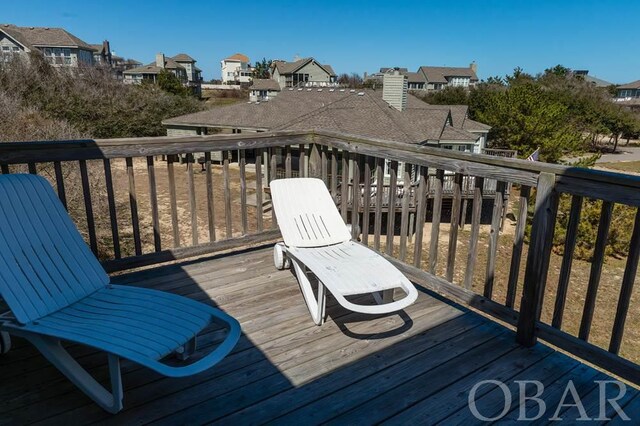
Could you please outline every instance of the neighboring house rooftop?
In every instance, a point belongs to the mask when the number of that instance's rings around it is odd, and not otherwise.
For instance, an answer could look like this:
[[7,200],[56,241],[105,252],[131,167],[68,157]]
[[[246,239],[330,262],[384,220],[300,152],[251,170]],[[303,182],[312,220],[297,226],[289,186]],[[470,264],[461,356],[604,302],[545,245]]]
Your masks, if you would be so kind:
[[618,86],[617,89],[640,89],[640,80],[637,80],[632,82]]
[[[405,111],[399,111],[389,106],[382,98],[382,91],[366,90],[360,91],[319,89],[285,90],[269,102],[235,104],[164,120],[165,125],[179,125],[210,127],[236,127],[260,130],[323,130],[387,140],[395,140],[416,144],[428,141],[436,141],[475,142],[479,137],[463,129],[465,120],[459,116],[467,111],[457,107],[452,107],[455,111],[444,106],[432,106],[409,94]],[[458,116],[456,121],[452,116]]]
[[[123,73],[128,74],[157,74],[161,72],[163,68],[161,67],[157,66],[155,62],[150,63],[150,64],[128,70]],[[164,69],[170,70],[175,69],[184,69],[184,67],[177,62],[176,62],[175,58],[169,57],[165,57],[164,62],[165,66]]]
[[[293,62],[288,62],[279,60],[273,62],[274,66],[280,74],[290,74],[294,73],[312,61],[316,61],[312,57],[303,58]],[[322,68],[331,76],[336,76],[335,72],[331,66],[326,64],[321,64],[317,60],[316,63]]]
[[182,62],[196,62],[196,60],[184,53],[178,53],[180,54],[176,55],[173,57],[171,58],[175,61]]
[[236,53],[236,54],[230,56],[224,59],[226,61],[237,61],[246,63],[250,62],[250,58],[245,55],[240,53]]
[[475,72],[469,67],[444,67],[422,66],[418,70],[425,75],[429,83],[448,83],[447,77],[469,77],[471,81],[477,81],[478,78]]
[[253,79],[252,84],[248,89],[255,90],[266,90],[279,91],[281,90],[280,86],[276,80],[270,79]]
[[79,48],[92,51],[97,50],[79,38],[61,28],[39,27],[20,27],[10,24],[0,24],[0,29],[17,42],[30,49],[38,47],[58,47]]

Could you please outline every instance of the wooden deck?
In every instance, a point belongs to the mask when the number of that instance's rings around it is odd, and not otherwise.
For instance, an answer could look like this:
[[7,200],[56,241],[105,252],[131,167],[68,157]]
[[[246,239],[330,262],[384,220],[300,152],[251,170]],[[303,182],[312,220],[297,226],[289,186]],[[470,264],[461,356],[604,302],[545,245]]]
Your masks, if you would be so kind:
[[[239,319],[245,334],[233,353],[211,371],[186,379],[167,379],[131,363],[124,362],[125,409],[114,417],[98,408],[43,359],[30,345],[16,339],[14,349],[0,360],[0,423],[84,424],[98,422],[113,424],[199,424],[206,423],[243,424],[249,423],[312,424],[326,422],[343,424],[402,423],[475,423],[467,404],[469,389],[480,380],[503,380],[515,394],[507,419],[518,418],[516,380],[539,380],[546,386],[543,397],[550,408],[545,419],[551,416],[569,380],[573,380],[590,417],[598,416],[597,380],[607,379],[606,375],[539,343],[529,350],[516,344],[513,331],[425,290],[405,313],[373,318],[347,312],[329,301],[327,324],[319,328],[312,323],[292,272],[274,270],[270,247],[233,255],[176,264],[116,277],[113,282],[151,287],[183,295],[215,305]],[[485,385],[477,392],[477,409],[488,418],[502,411],[503,392]],[[99,378],[106,378],[106,356],[84,347],[71,347],[71,352]],[[631,387],[620,403],[636,424],[640,413],[640,395]],[[200,340],[204,352],[221,337],[213,330]],[[568,410],[565,416],[574,420],[578,415]]]

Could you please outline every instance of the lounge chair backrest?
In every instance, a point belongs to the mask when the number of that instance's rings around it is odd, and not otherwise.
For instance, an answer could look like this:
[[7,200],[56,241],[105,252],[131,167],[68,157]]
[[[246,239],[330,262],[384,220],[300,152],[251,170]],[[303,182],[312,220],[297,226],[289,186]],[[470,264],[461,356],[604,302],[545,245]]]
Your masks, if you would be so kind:
[[293,178],[272,181],[270,185],[273,206],[284,241],[287,246],[298,247],[320,247],[349,241],[351,236],[328,190],[322,180],[311,178]]
[[25,324],[65,307],[83,298],[109,283],[109,278],[86,244],[47,180],[39,176],[22,174],[0,175],[0,293],[19,322]]

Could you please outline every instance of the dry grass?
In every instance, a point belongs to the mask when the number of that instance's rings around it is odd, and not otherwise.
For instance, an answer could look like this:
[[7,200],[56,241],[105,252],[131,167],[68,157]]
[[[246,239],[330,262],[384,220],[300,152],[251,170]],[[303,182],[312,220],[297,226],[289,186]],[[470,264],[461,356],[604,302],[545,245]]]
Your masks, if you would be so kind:
[[617,171],[636,173],[640,173],[640,161],[624,161],[626,162],[604,163],[598,163],[597,166],[600,167]]

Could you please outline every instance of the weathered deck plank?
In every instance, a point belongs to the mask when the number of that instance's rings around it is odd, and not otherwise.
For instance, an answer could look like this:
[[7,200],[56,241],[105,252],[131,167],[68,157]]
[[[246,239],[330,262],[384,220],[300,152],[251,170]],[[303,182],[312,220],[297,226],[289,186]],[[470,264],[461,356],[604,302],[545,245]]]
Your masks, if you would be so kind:
[[[277,271],[272,265],[271,250],[267,248],[229,256],[219,256],[175,264],[114,277],[113,282],[149,287],[176,293],[218,306],[241,321],[244,334],[234,351],[216,367],[199,375],[182,379],[168,379],[130,362],[123,362],[125,409],[115,417],[105,413],[81,393],[29,345],[17,341],[16,349],[0,359],[0,424],[41,422],[45,424],[105,422],[115,424],[255,423],[324,422],[372,423],[382,421],[394,423],[435,422],[437,418],[468,423],[470,415],[466,402],[468,389],[476,380],[503,378],[510,387],[517,386],[512,380],[536,378],[549,385],[549,400],[558,399],[566,381],[573,378],[590,407],[595,402],[593,378],[606,376],[541,344],[527,350],[516,344],[513,332],[474,313],[428,292],[422,292],[417,302],[401,314],[371,317],[345,311],[330,297],[328,306],[329,320],[321,327],[315,326],[310,318],[294,277],[290,271]],[[70,344],[69,351],[100,380],[107,379],[106,356],[90,348]],[[500,394],[495,390],[488,389],[479,396],[478,404],[490,413],[498,409]],[[210,329],[202,336],[199,345],[204,352],[216,345],[225,334],[220,330]],[[633,409],[638,404],[635,389],[621,402]],[[518,416],[515,405],[508,416]]]

